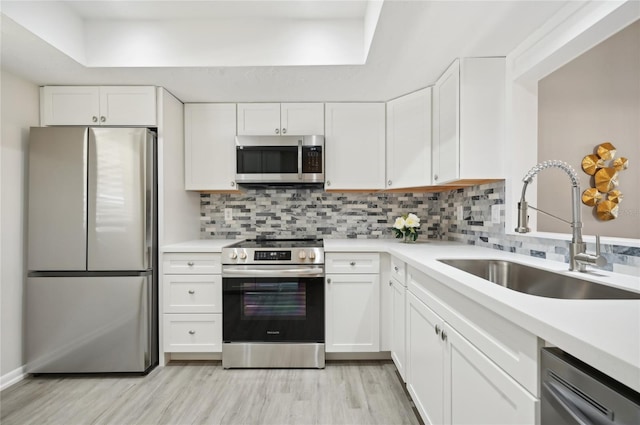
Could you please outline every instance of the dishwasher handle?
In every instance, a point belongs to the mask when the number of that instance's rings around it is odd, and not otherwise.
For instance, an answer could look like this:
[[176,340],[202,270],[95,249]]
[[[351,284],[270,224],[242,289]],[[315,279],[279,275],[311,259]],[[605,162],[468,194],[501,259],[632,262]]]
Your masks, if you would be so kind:
[[558,414],[564,418],[568,424],[585,425],[614,425],[614,421],[611,419],[612,413],[608,411],[608,415],[596,408],[580,394],[559,382],[548,381],[543,383],[542,390],[542,398],[548,400]]

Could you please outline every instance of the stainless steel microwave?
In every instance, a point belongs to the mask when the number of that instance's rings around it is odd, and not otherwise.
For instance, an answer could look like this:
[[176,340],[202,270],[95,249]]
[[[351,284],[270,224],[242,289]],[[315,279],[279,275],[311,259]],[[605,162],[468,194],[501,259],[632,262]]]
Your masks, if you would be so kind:
[[236,183],[241,184],[295,184],[324,183],[324,136],[313,135],[311,136],[236,136]]

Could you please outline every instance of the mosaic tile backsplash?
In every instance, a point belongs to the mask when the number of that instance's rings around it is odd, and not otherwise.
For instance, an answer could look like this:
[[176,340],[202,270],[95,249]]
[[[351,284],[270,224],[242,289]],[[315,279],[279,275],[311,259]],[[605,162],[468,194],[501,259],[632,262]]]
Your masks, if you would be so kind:
[[[391,227],[396,217],[405,213],[415,212],[421,220],[420,240],[429,239],[449,240],[568,263],[568,241],[526,236],[506,235],[504,227],[504,181],[439,193],[375,193],[371,194],[349,193],[328,193],[319,188],[279,189],[249,189],[240,194],[201,194],[201,234],[203,239],[241,239],[259,236],[274,237],[374,238],[393,238]],[[640,248],[620,245],[602,245],[602,253],[608,260],[607,270],[636,275],[640,273]],[[491,207],[495,204],[500,205],[501,223],[491,224]],[[224,211],[232,208],[233,220],[225,221]],[[457,220],[458,205],[463,207],[463,220]],[[588,252],[595,252],[595,247],[588,243]]]

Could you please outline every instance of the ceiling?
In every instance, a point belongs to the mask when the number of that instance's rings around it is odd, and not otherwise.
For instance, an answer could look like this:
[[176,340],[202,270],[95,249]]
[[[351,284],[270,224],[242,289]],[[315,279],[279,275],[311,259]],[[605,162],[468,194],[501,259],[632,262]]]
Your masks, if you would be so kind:
[[[2,9],[2,68],[38,84],[107,85],[111,84],[158,85],[166,88],[184,102],[299,101],[385,101],[433,83],[454,58],[465,56],[505,56],[538,27],[565,5],[564,1],[412,1],[386,0],[382,6],[366,61],[362,64],[297,66],[286,65],[252,66],[173,66],[169,64],[161,66],[88,66],[72,58],[7,16]],[[86,34],[86,25],[108,21],[124,24],[137,20],[161,20],[163,24],[192,19],[209,19],[218,24],[236,19],[285,20],[301,22],[325,19],[335,22],[362,20],[367,13],[365,1],[206,1],[144,1],[64,2],[81,23]],[[235,38],[229,37],[225,39],[232,48]]]

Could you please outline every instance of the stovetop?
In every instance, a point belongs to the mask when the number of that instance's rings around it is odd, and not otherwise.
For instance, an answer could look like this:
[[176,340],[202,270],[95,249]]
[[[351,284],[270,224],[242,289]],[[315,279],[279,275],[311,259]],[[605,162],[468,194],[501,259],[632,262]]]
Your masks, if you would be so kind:
[[324,264],[323,239],[250,239],[241,241],[222,249],[222,265],[250,265],[254,264],[271,265],[295,264],[298,265],[319,265]]
[[280,249],[301,248],[312,248],[323,247],[323,239],[246,239],[248,240],[241,241],[230,246],[234,248],[276,248]]

